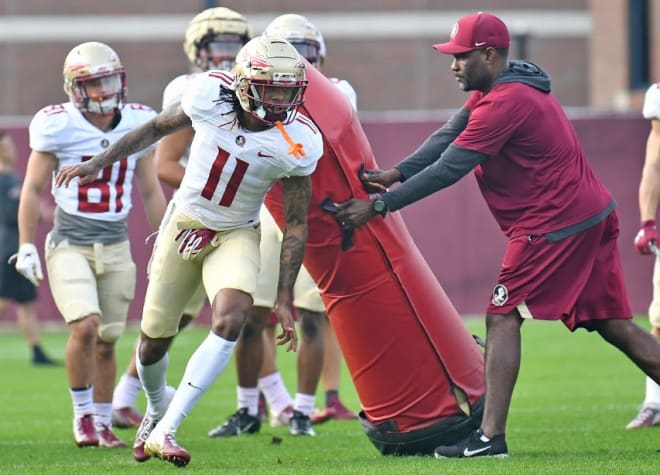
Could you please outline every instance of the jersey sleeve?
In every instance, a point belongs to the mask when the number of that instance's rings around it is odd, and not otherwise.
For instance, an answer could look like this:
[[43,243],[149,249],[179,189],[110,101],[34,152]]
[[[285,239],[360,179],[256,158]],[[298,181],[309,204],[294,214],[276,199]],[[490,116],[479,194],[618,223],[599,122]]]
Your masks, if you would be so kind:
[[343,79],[331,78],[331,80],[335,85],[347,98],[352,105],[357,112],[357,95],[355,90],[349,82]]
[[646,92],[643,105],[643,117],[648,120],[660,119],[660,83],[656,83],[651,85]]
[[162,109],[165,109],[170,106],[181,102],[182,96],[186,86],[192,82],[194,75],[182,75],[175,78],[168,84],[163,92],[162,105]]
[[58,104],[45,107],[35,114],[29,125],[29,144],[31,149],[37,151],[55,153],[62,142],[61,135],[65,133],[69,122],[69,116],[63,105]]

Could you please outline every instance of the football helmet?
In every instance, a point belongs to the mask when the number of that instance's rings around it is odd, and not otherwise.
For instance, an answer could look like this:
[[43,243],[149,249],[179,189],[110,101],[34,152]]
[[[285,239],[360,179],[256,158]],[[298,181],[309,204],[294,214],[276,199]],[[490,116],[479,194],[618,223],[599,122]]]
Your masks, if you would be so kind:
[[316,67],[321,66],[325,60],[326,52],[326,46],[322,35],[318,28],[305,17],[297,14],[284,14],[274,19],[266,28],[264,34],[270,36],[283,38],[289,42],[294,46],[301,56],[305,57],[310,63]]
[[269,124],[279,121],[285,124],[294,120],[298,108],[302,105],[304,93],[307,86],[304,62],[294,47],[284,39],[262,35],[251,40],[241,49],[236,58],[234,90],[242,109]]
[[244,16],[226,7],[216,7],[207,9],[196,15],[190,22],[186,30],[183,48],[190,62],[202,70],[217,69],[228,71],[234,66],[235,57],[243,45],[247,43],[252,37],[251,28]]
[[82,111],[105,114],[124,107],[126,99],[126,83],[125,70],[117,54],[112,48],[105,44],[97,42],[87,42],[74,47],[66,56],[63,69],[64,89],[72,103]]

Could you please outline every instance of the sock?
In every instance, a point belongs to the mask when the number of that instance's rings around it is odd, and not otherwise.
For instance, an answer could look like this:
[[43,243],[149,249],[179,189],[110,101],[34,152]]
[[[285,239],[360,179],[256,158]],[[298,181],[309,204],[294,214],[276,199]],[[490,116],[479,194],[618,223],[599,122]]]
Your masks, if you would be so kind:
[[278,414],[288,407],[293,406],[293,400],[284,384],[282,377],[279,371],[277,371],[259,379],[258,387],[263,393],[271,409],[271,413]]
[[247,408],[249,414],[253,416],[257,416],[258,412],[259,391],[258,388],[249,388],[238,386],[237,389],[237,399],[238,409]]
[[174,397],[165,415],[158,425],[164,432],[175,433],[181,423],[206,391],[222,372],[232,356],[236,342],[227,340],[210,332],[206,339],[202,342],[190,358],[186,367],[183,377]]
[[94,413],[95,425],[98,427],[106,426],[111,428],[112,424],[112,402],[104,403],[94,402],[95,410],[95,415]]
[[332,405],[332,403],[338,401],[339,397],[338,394],[338,390],[327,390],[325,393],[326,407],[328,407]]
[[300,393],[296,393],[294,405],[294,410],[298,411],[310,417],[314,409],[315,395],[312,395]]
[[91,386],[87,388],[70,388],[70,393],[73,403],[74,417],[79,418],[85,415],[95,413],[95,409],[93,401],[93,387]]
[[137,350],[136,365],[140,381],[142,381],[143,386],[147,400],[147,411],[151,416],[158,417],[166,410],[165,401],[166,374],[168,366],[168,354],[166,353],[160,360],[153,364],[149,365],[143,365],[140,360],[139,355],[139,344]]
[[139,393],[142,389],[142,384],[140,380],[124,372],[113,392],[113,408],[118,409],[128,407],[134,407],[137,398]]
[[646,377],[646,389],[645,398],[643,406],[645,407],[648,406],[660,409],[660,386],[653,380],[649,377]]

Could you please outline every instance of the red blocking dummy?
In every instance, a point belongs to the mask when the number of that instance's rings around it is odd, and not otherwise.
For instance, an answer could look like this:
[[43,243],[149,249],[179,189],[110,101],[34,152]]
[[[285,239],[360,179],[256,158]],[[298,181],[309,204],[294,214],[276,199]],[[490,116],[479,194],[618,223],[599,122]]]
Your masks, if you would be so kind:
[[[413,241],[399,213],[390,213],[384,218],[378,216],[353,232],[349,249],[342,249],[343,233],[333,214],[321,208],[325,199],[338,203],[353,198],[368,199],[359,178],[359,170],[377,168],[369,143],[352,106],[337,87],[313,68],[307,68],[309,84],[302,113],[312,118],[324,135],[324,154],[312,176],[312,195],[309,210],[309,234],[304,263],[320,289],[326,308],[368,421],[374,424],[393,419],[401,433],[426,427],[450,416],[464,414],[455,396],[455,388],[462,390],[471,405],[483,395],[483,355]],[[284,223],[280,188],[278,184],[269,194],[265,203],[281,228]]]

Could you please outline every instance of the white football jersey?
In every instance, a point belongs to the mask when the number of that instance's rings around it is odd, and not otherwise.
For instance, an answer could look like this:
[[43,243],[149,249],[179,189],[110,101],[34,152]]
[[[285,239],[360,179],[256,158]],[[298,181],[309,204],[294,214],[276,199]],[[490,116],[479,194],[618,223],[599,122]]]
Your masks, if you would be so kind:
[[334,78],[329,78],[332,83],[339,88],[342,93],[348,98],[352,105],[357,112],[357,96],[356,92],[352,86],[348,81],[342,79]]
[[648,120],[660,120],[660,83],[655,83],[649,87],[645,95],[643,107],[643,117]]
[[[196,74],[192,73],[178,76],[168,83],[163,92],[162,107],[163,110],[172,105],[180,103],[184,91],[189,88],[193,81]],[[190,147],[188,146],[184,154],[180,158],[179,162],[183,167],[187,167],[188,158],[190,151]]]
[[291,146],[277,127],[257,132],[244,129],[239,125],[232,104],[218,101],[221,85],[230,88],[235,77],[230,73],[218,71],[196,74],[193,85],[184,92],[181,103],[184,111],[191,119],[195,133],[191,146],[189,161],[180,187],[174,198],[175,204],[189,216],[198,220],[208,228],[216,230],[224,230],[256,225],[259,220],[259,209],[267,192],[276,181],[282,178],[294,176],[308,176],[313,172],[323,152],[323,145],[321,133],[310,119],[298,113],[296,119],[285,127],[286,133],[293,142],[302,145],[305,155],[299,158],[289,153]]
[[[112,130],[105,132],[92,125],[71,102],[47,106],[35,114],[29,126],[29,141],[31,149],[40,152],[52,153],[59,160],[54,175],[64,165],[75,165],[87,160],[100,153],[128,132],[157,115],[150,107],[141,104],[131,103],[124,106],[119,124]],[[125,219],[132,206],[131,198],[133,175],[137,160],[152,150],[153,146],[142,151],[124,158],[100,171],[96,181],[83,185],[77,180],[72,181],[67,187],[51,187],[56,204],[68,214],[104,221],[117,221]]]

